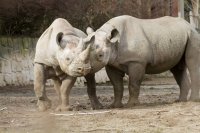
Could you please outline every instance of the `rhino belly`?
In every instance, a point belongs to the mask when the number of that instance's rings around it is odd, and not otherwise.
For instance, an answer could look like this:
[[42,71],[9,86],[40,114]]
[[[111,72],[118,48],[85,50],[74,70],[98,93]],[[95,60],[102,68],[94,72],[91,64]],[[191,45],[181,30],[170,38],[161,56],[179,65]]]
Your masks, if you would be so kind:
[[171,69],[172,68],[177,64],[179,64],[177,63],[181,60],[177,60],[175,61],[173,60],[172,62],[174,63],[170,63],[164,62],[161,64],[156,65],[152,66],[151,64],[147,65],[146,72],[146,74],[158,74],[166,71]]
[[147,65],[146,72],[148,74],[155,74],[163,72],[169,70],[179,63],[184,54],[185,50],[186,43],[183,42],[178,45],[179,44],[174,44],[168,45],[170,46],[165,45],[165,48],[161,48],[154,51],[153,56],[153,61]]

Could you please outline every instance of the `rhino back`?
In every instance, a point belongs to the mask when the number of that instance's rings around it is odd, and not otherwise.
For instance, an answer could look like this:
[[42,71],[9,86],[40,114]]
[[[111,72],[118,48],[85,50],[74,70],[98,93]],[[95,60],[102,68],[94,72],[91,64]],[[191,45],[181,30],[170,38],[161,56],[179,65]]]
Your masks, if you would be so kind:
[[53,29],[50,26],[41,36],[37,42],[36,46],[36,50],[35,55],[34,62],[39,63],[46,64],[44,65],[52,66],[52,63],[56,61],[53,61],[53,58],[51,58],[51,54],[52,55],[54,51],[52,50],[50,46],[50,42],[54,41],[51,38]]
[[184,53],[187,42],[191,29],[190,25],[185,21],[181,19],[177,18],[169,17],[164,17],[156,19],[151,19],[147,20],[134,18],[129,16],[124,16],[120,17],[117,17],[108,22],[119,30],[120,34],[120,43],[118,46],[118,55],[117,62],[120,64],[125,64],[132,61],[147,63],[147,73],[158,73],[166,70],[171,68],[179,62]]

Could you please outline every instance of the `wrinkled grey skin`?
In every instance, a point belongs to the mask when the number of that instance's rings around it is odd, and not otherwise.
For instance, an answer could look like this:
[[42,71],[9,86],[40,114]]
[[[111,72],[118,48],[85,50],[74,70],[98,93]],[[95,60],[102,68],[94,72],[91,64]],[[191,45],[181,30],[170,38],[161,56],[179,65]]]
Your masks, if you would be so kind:
[[[123,78],[126,73],[129,77],[129,99],[126,106],[130,107],[139,103],[138,97],[139,95],[141,83],[145,74],[155,74],[170,70],[173,74],[180,88],[180,92],[179,101],[187,101],[188,92],[191,87],[191,93],[190,100],[195,101],[199,101],[200,73],[200,35],[184,20],[180,18],[166,17],[155,19],[144,20],[135,18],[130,16],[120,16],[112,19],[107,22],[95,32],[91,33],[83,41],[86,45],[91,44],[91,51],[95,50],[96,54],[96,58],[95,62],[99,61],[106,66],[106,70],[111,82],[114,87],[114,101],[110,107],[123,107],[122,100],[124,87],[123,86]],[[191,84],[190,85],[189,78],[186,72],[188,68],[191,80]],[[92,68],[99,67],[93,63]],[[90,32],[93,30],[89,29],[87,30]],[[92,59],[90,63],[94,62]]]
[[[69,101],[69,95],[70,91],[74,84],[76,80],[76,76],[80,75],[80,73],[84,75],[88,74],[86,77],[88,89],[88,93],[94,109],[101,106],[100,102],[98,107],[98,102],[96,95],[95,86],[92,80],[94,79],[94,74],[89,74],[91,68],[90,63],[88,57],[89,57],[90,45],[87,48],[82,45],[82,41],[81,37],[86,37],[85,33],[71,26],[65,19],[59,18],[54,21],[49,27],[41,36],[38,41],[36,46],[36,50],[34,62],[34,90],[36,95],[38,99],[38,106],[40,111],[44,111],[51,107],[51,102],[48,98],[46,94],[45,88],[45,84],[47,79],[53,79],[54,87],[57,92],[59,96],[59,100],[60,104],[56,110],[61,111],[70,110]],[[93,104],[95,100],[97,104]],[[80,68],[79,64],[82,64]],[[94,93],[90,92],[94,90]]]

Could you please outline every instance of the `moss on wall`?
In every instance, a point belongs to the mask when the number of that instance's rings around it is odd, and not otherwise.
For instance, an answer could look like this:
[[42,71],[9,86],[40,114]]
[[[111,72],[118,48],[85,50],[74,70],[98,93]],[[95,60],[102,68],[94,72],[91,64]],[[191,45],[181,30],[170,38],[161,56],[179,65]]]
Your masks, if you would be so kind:
[[37,39],[38,38],[34,38],[20,37],[21,38],[14,37],[16,38],[8,37],[0,37],[0,78],[3,80],[0,80],[0,86],[11,85],[25,85],[32,84],[33,80],[33,64],[34,52]]

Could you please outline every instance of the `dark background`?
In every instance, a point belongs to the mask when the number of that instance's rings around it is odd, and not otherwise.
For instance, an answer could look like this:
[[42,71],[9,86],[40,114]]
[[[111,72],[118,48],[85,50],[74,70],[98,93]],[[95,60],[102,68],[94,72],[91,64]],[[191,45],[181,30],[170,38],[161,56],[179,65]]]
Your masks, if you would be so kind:
[[95,29],[99,28],[100,26],[111,18],[116,16],[123,15],[130,15],[135,17],[147,19],[150,18],[155,18],[167,15],[172,16],[177,16],[178,9],[177,4],[177,0],[0,0],[0,35],[13,36],[20,36],[39,37],[46,28],[51,24],[53,20],[60,17],[68,20],[73,26],[78,28],[84,31],[89,26]]

